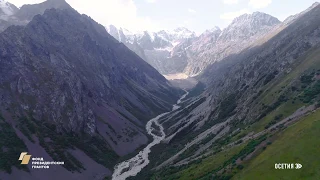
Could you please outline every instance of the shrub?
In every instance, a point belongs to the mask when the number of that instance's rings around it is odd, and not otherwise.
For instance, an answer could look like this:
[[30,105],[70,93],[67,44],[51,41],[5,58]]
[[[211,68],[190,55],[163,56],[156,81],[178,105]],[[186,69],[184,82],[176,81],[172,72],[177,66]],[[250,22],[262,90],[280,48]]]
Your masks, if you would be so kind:
[[240,164],[240,165],[237,166],[237,169],[241,170],[245,167],[244,166]]

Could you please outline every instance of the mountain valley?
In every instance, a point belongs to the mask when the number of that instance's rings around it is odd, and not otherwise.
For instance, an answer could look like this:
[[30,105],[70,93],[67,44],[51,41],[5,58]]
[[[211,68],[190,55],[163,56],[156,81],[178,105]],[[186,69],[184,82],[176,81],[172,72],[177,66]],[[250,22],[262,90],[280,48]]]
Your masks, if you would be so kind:
[[[320,89],[320,4],[315,3],[303,12],[291,16],[282,22],[269,14],[258,12],[240,15],[225,28],[214,27],[199,35],[184,27],[156,32],[146,31],[134,33],[124,28],[101,25],[90,17],[79,13],[64,0],[49,0],[38,4],[24,5],[20,8],[1,0],[0,5],[0,155],[0,179],[87,179],[106,180],[110,179],[171,180],[280,179],[319,179],[319,137]],[[42,157],[49,161],[64,161],[64,165],[41,170],[32,168],[32,164],[22,165],[18,160],[20,152],[27,152],[34,157]],[[274,169],[275,163],[302,163],[302,170],[283,171]]]

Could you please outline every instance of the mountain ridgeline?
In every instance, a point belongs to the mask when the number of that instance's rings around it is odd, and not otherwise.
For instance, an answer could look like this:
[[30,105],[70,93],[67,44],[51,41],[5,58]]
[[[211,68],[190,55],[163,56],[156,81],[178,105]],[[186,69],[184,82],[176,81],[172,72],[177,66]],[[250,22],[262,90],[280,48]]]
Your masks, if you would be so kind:
[[135,34],[131,32],[126,29],[120,28],[119,29],[112,25],[110,25],[106,28],[109,33],[119,41],[123,43],[143,59],[155,68],[162,74],[172,74],[182,72],[187,64],[187,60],[181,57],[173,57],[172,54],[174,48],[179,44],[186,40],[191,39],[196,37],[195,32],[190,31],[186,28],[181,27],[176,29],[172,31],[167,31],[163,30],[158,32],[150,32],[146,31]]
[[[192,31],[182,27],[169,31],[131,33],[126,29],[113,26],[102,26],[86,15],[81,15],[64,0],[48,0],[39,4],[25,5],[20,8],[1,0],[0,5],[0,147],[0,179],[93,179],[97,180],[126,177],[142,180],[155,179],[159,180],[178,179],[182,180],[265,179],[279,179],[284,176],[290,179],[319,179],[318,169],[320,160],[318,156],[319,132],[320,99],[320,7],[318,2],[303,12],[289,17],[283,22],[272,16],[261,12],[242,15],[234,19],[226,29],[215,27],[198,36]],[[34,157],[42,157],[47,161],[64,161],[63,165],[51,165],[49,169],[33,169],[31,164],[22,166],[18,160],[20,152],[27,152]],[[177,74],[190,76],[200,82],[187,92],[176,88],[161,74]],[[274,162],[301,163],[306,170],[296,171],[274,170]]]
[[[216,179],[275,179],[282,177],[290,177],[290,179],[318,179],[318,174],[310,174],[304,171],[280,172],[274,168],[274,163],[298,160],[312,171],[317,171],[309,160],[315,157],[316,150],[312,147],[319,142],[313,136],[320,127],[316,117],[319,113],[320,101],[320,59],[319,55],[320,45],[320,7],[317,2],[307,10],[289,18],[281,24],[278,20],[261,13],[255,13],[238,17],[233,22],[217,39],[225,38],[227,43],[234,44],[233,54],[220,56],[221,59],[206,67],[197,79],[206,84],[206,90],[199,96],[192,97],[186,100],[181,108],[160,119],[160,123],[165,127],[166,137],[163,144],[156,146],[151,154],[151,163],[137,176],[130,179],[199,179],[203,180]],[[229,32],[237,32],[237,37],[223,34]],[[258,16],[263,17],[264,21],[253,21]],[[239,22],[247,23],[248,29],[242,27]],[[283,150],[290,146],[290,151],[285,153],[277,149]],[[218,54],[213,53],[207,57],[213,59]],[[238,40],[246,43],[240,45]],[[212,39],[217,38],[213,34]],[[258,175],[267,174],[263,177]],[[300,149],[303,143],[304,148]],[[261,30],[252,30],[256,28]]]
[[[1,126],[2,138],[4,142],[1,146],[4,150],[0,156],[7,157],[1,160],[0,179],[18,179],[21,175],[28,179],[51,179],[55,173],[61,178],[78,178],[81,171],[81,179],[91,179],[95,176],[104,177],[108,175],[119,158],[132,152],[149,141],[145,128],[146,121],[161,113],[171,110],[173,105],[179,98],[183,91],[173,88],[168,81],[151,66],[121,43],[116,40],[106,32],[105,28],[86,15],[81,15],[71,8],[65,8],[51,9],[51,7],[60,7],[66,1],[48,1],[43,4],[23,6],[18,12],[29,14],[28,11],[41,13],[46,8],[42,15],[35,15],[31,21],[25,26],[10,26],[0,34],[0,63],[1,71],[0,84],[1,124],[6,126],[13,136],[6,136]],[[38,156],[57,161],[65,161],[65,165],[45,172],[41,171],[31,170],[31,163],[26,170],[19,165],[16,156],[22,152],[28,152],[34,156]],[[25,14],[21,16],[28,18]]]
[[245,14],[234,19],[232,23],[226,28],[222,30],[218,27],[206,31],[198,37],[191,31],[185,28],[178,28],[172,32],[168,31],[162,31],[155,33],[145,32],[142,34],[133,34],[127,30],[119,29],[113,26],[109,26],[108,32],[118,40],[126,45],[144,59],[161,73],[166,74],[184,73],[190,76],[195,76],[201,74],[205,68],[209,65],[219,61],[232,54],[236,54],[249,47],[254,42],[266,34],[272,29],[281,23],[277,18],[267,14],[259,12],[255,12],[252,14]]

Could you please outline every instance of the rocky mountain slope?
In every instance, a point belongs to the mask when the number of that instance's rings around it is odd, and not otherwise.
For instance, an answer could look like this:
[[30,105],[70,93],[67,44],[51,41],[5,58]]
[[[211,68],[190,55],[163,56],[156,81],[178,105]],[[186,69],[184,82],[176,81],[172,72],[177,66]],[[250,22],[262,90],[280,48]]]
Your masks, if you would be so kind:
[[137,34],[129,33],[129,31],[124,29],[118,29],[113,26],[108,27],[109,33],[121,42],[128,46],[132,50],[163,74],[167,74],[184,73],[190,76],[200,75],[207,66],[223,59],[232,54],[238,53],[252,45],[252,43],[259,39],[280,25],[281,22],[273,16],[259,12],[255,12],[252,14],[245,14],[233,20],[233,22],[226,28],[222,30],[218,27],[208,30],[199,36],[197,36],[189,30],[185,28],[179,28],[172,32],[161,31],[157,33],[143,32],[145,33]]
[[[1,99],[0,134],[3,144],[0,142],[2,149],[1,156],[7,158],[0,161],[0,179],[13,179],[21,177],[25,179],[57,179],[57,173],[60,178],[77,179],[101,179],[110,174],[110,170],[117,161],[119,157],[130,153],[148,142],[144,127],[147,120],[163,112],[171,110],[172,106],[182,93],[170,85],[168,81],[151,66],[130,50],[107,33],[104,27],[85,15],[81,15],[63,1],[54,1],[50,0],[41,4],[24,6],[18,12],[26,14],[22,17],[27,17],[28,12],[42,13],[44,8],[56,5],[63,9],[53,9],[47,10],[41,15],[37,15],[25,26],[11,26],[0,34],[0,95]],[[27,167],[18,164],[16,156],[22,152],[28,152],[32,155],[43,157],[47,160],[64,161],[66,165],[53,168],[44,172],[31,169],[31,164]],[[11,136],[4,136],[10,132]]]
[[10,3],[5,1],[6,0],[1,0],[0,3],[0,14],[1,18],[2,18],[6,19],[5,18],[14,14],[18,11],[18,8],[14,5]]
[[[161,31],[157,33],[144,32],[137,34],[110,26],[106,29],[85,15],[80,15],[62,0],[57,1],[49,0],[41,4],[26,6],[10,13],[3,9],[4,32],[0,33],[0,157],[0,179],[101,179],[108,179],[115,164],[127,158],[121,156],[127,155],[147,143],[149,139],[145,132],[145,124],[147,120],[162,112],[171,110],[173,104],[182,92],[172,87],[169,83],[153,66],[161,70],[163,74],[181,72],[197,77],[201,82],[192,89],[180,107],[159,120],[165,129],[166,139],[152,149],[149,166],[132,179],[229,179],[250,179],[268,167],[274,167],[273,158],[277,148],[296,147],[295,151],[287,156],[279,153],[277,161],[286,162],[289,157],[301,160],[306,167],[318,150],[315,145],[319,140],[315,137],[319,131],[319,123],[313,118],[318,117],[320,104],[320,7],[317,3],[302,13],[290,17],[282,23],[272,16],[262,13],[245,14],[237,18],[226,29],[212,28],[196,38],[190,30],[180,28],[173,32]],[[31,164],[27,166],[21,165],[17,159],[20,152],[27,152],[32,155],[42,157],[49,161],[65,161],[64,166],[54,166],[44,171],[32,169]],[[309,171],[294,171],[290,177],[300,179],[307,177],[318,179],[317,174]],[[275,178],[279,173],[269,169],[266,176],[257,175],[262,179]],[[140,57],[144,56],[155,61],[148,64]],[[299,123],[298,128],[292,128],[294,123]],[[15,23],[25,26],[9,26]],[[299,149],[295,143],[305,147]]]
[[[259,169],[261,173],[260,160],[271,158],[262,151],[273,147],[272,142],[283,144],[282,148],[292,142],[284,141],[279,138],[286,129],[291,129],[291,125],[301,120],[311,118],[313,112],[319,114],[320,100],[320,63],[319,59],[320,43],[320,7],[317,3],[298,16],[289,23],[278,24],[278,21],[270,19],[265,21],[267,28],[269,28],[269,23],[278,25],[269,32],[255,40],[251,46],[237,53],[227,56],[220,61],[209,66],[200,77],[207,85],[206,91],[199,96],[192,97],[186,100],[183,107],[161,119],[162,123],[166,130],[167,137],[164,143],[155,147],[151,157],[151,162],[144,172],[132,179],[213,179],[231,179],[234,175],[236,179],[247,179],[254,174],[259,175],[251,169]],[[291,150],[298,153],[291,160],[282,155],[277,161],[293,161],[298,158],[305,166],[312,167],[305,152],[313,152],[310,145],[307,149],[298,152],[299,148]],[[318,175],[298,171],[290,175],[295,178],[308,177],[312,179],[317,179]],[[303,137],[298,133],[294,135],[302,144]],[[274,167],[274,161],[269,164],[264,163],[263,167]],[[275,177],[279,177],[275,170],[267,170]],[[245,15],[239,19],[246,20],[249,15]],[[257,168],[251,165],[252,158]],[[309,144],[314,143],[318,140],[313,139]],[[285,134],[287,139],[292,135]],[[244,38],[240,34],[237,38]],[[276,153],[274,147],[272,152]],[[268,179],[266,176],[261,179]],[[304,132],[301,128],[299,132]],[[250,176],[245,175],[249,172]]]
[[0,28],[0,32],[4,31],[7,28],[12,25],[25,25],[29,22],[31,21],[34,16],[39,14],[43,14],[46,9],[56,8],[59,9],[72,9],[70,5],[64,0],[48,0],[41,3],[40,4],[24,5],[19,9],[16,6],[5,0],[1,0],[0,3],[0,22],[1,20]]
[[231,24],[226,28],[222,32],[217,28],[210,32],[206,32],[192,42],[185,42],[188,48],[179,52],[188,61],[188,64],[184,71],[187,75],[194,76],[200,74],[207,66],[216,62],[220,61],[229,55],[238,53],[247,48],[250,47],[251,43],[255,41],[263,36],[279,24],[281,24],[279,20],[265,13],[256,12],[252,14],[245,14],[239,17],[235,18]]
[[119,27],[119,29],[112,25],[106,27],[107,31],[120,42],[124,43],[128,47],[156,69],[163,74],[171,74],[183,71],[187,63],[186,61],[179,57],[172,57],[173,48],[175,48],[177,44],[179,44],[185,40],[194,38],[196,37],[195,33],[191,31],[186,28],[181,27],[176,29],[172,31],[167,31],[163,30],[158,32],[150,32],[146,31],[138,33],[133,33],[128,30]]

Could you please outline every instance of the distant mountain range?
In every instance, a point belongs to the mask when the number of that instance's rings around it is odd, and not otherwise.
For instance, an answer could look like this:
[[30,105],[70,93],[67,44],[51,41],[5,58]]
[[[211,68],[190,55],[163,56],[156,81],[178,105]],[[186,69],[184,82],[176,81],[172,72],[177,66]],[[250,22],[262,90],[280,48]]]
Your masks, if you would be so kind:
[[[250,179],[240,174],[244,172],[256,173],[255,168],[264,167],[260,160],[255,164],[252,160],[273,158],[272,155],[279,153],[275,147],[294,147],[299,150],[291,154],[292,159],[302,159],[305,164],[319,151],[314,145],[318,142],[319,123],[313,119],[319,114],[320,99],[320,7],[318,2],[301,13],[289,17],[283,23],[273,16],[260,12],[242,15],[234,19],[230,25],[223,30],[216,26],[198,35],[192,31],[182,27],[169,31],[132,33],[128,30],[110,25],[106,27],[96,22],[87,15],[81,15],[64,0],[48,0],[40,4],[26,5],[18,8],[8,2],[0,0],[0,179],[52,180],[59,179],[110,179],[114,166],[134,154],[152,140],[145,128],[147,121],[164,112],[171,112],[160,117],[159,122],[164,129],[165,139],[151,149],[148,166],[133,179],[229,179],[234,176]],[[192,88],[176,109],[172,111],[172,106],[185,91],[174,87],[162,74],[176,74],[183,78],[185,73],[200,82]],[[43,157],[48,161],[64,161],[65,165],[43,170],[33,169],[31,164],[24,166],[18,160],[20,152],[27,152],[35,157]],[[298,133],[290,133],[291,125],[310,115],[315,116],[305,125],[296,125]],[[294,173],[306,173],[296,177],[308,177],[319,180],[318,174],[310,171],[290,171]],[[296,143],[302,142],[300,134],[313,133],[302,136],[309,141],[296,148]],[[259,175],[258,179],[278,179],[268,177],[278,173],[265,173],[263,177]],[[160,125],[154,128],[154,122],[150,127],[155,134],[161,131]],[[269,169],[275,164],[271,163],[262,169]],[[130,164],[126,171],[135,165]],[[288,139],[279,139],[282,135]],[[287,155],[282,162],[288,160]]]
[[[218,26],[206,31],[198,36],[193,32],[185,28],[179,28],[173,31],[160,31],[156,33],[146,31],[141,33],[135,34],[129,32],[128,30],[120,28],[118,29],[111,25],[107,27],[108,32],[118,40],[123,43],[163,74],[167,74],[184,73],[193,76],[197,75],[203,71],[208,65],[220,60],[233,53],[239,52],[250,45],[250,43],[269,32],[273,28],[282,22],[268,14],[258,12],[251,14],[246,14],[234,19],[232,23],[222,31]],[[241,46],[239,46],[239,42],[241,42]]]
[[307,172],[289,171],[279,171],[273,168],[274,162],[298,159],[307,166],[313,166],[309,159],[316,159],[318,139],[320,124],[316,120],[320,113],[320,3],[315,3],[309,8],[302,12],[292,16],[282,22],[271,16],[260,12],[239,16],[225,29],[221,32],[217,29],[206,32],[193,41],[186,41],[180,45],[180,51],[189,61],[189,67],[184,72],[191,74],[198,74],[197,79],[201,81],[190,93],[182,108],[170,113],[160,121],[166,132],[166,138],[162,144],[155,146],[153,151],[149,157],[152,163],[133,179],[226,179],[280,179],[284,177],[291,179],[320,179],[315,168]]
[[106,27],[108,32],[120,42],[124,43],[128,47],[132,50],[147,62],[158,70],[161,74],[169,74],[178,72],[182,71],[186,64],[186,63],[178,58],[173,60],[171,54],[174,48],[185,40],[195,38],[196,34],[186,28],[181,27],[176,29],[172,31],[167,31],[163,30],[158,32],[150,32],[146,31],[134,34],[128,30],[121,28],[117,28],[112,25]]

